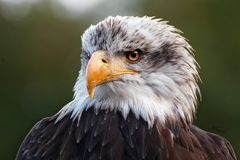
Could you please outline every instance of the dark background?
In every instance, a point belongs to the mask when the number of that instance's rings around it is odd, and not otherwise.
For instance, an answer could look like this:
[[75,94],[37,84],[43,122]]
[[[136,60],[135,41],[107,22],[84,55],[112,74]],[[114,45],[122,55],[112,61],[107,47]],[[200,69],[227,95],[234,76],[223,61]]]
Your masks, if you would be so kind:
[[240,12],[239,8],[240,4],[240,0],[189,0],[143,0],[139,1],[135,0],[130,1],[126,0],[114,0],[110,1],[104,0],[67,0],[45,0],[17,0],[17,3],[12,0],[0,0],[0,114],[0,160],[14,159],[19,146],[24,137],[35,123],[44,117],[52,115],[57,112],[68,102],[72,99],[72,89],[78,74],[80,68],[81,34],[90,24],[94,24],[101,20],[108,15],[134,15],[141,16],[145,15],[152,16],[161,17],[183,31],[185,36],[196,51],[196,58],[201,67],[200,74],[203,82],[200,85],[202,93],[202,100],[199,105],[197,117],[195,124],[206,130],[219,134],[225,137],[230,141],[239,157],[240,155],[240,85],[240,56],[239,52],[240,46]]

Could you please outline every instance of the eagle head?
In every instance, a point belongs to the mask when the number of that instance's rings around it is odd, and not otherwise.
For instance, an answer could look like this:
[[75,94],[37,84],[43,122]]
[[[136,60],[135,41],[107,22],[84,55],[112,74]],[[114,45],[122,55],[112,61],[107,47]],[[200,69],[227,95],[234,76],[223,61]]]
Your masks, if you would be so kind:
[[144,160],[157,159],[186,159],[191,160],[218,159],[237,160],[234,151],[230,143],[222,137],[203,130],[192,124],[199,92],[197,83],[199,79],[198,66],[193,56],[193,50],[186,40],[181,35],[180,31],[160,19],[156,19],[149,17],[109,17],[95,25],[90,26],[85,32],[82,37],[81,71],[74,88],[75,94],[74,99],[64,107],[58,114],[40,121],[31,130],[21,145],[16,160],[29,159],[109,159],[140,159]]
[[85,32],[82,37],[81,69],[78,79],[74,88],[75,93],[75,97],[73,101],[63,108],[60,115],[65,115],[63,114],[71,110],[73,117],[79,117],[84,109],[95,106],[96,110],[103,109],[107,109],[119,111],[125,119],[131,111],[137,118],[142,117],[151,127],[156,119],[164,124],[167,119],[180,120],[188,123],[192,121],[195,112],[197,99],[199,92],[199,88],[197,84],[199,77],[198,70],[198,66],[193,56],[193,50],[179,30],[160,19],[155,19],[151,17],[125,17],[117,16],[115,17],[109,17],[95,25],[90,26]]

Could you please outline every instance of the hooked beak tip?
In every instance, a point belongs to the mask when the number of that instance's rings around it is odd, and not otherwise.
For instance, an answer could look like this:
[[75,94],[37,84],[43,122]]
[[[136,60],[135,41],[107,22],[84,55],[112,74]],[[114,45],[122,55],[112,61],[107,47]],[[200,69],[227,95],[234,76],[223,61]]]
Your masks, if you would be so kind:
[[92,87],[89,86],[87,87],[90,100],[92,100],[94,96],[94,88],[96,87],[90,86]]

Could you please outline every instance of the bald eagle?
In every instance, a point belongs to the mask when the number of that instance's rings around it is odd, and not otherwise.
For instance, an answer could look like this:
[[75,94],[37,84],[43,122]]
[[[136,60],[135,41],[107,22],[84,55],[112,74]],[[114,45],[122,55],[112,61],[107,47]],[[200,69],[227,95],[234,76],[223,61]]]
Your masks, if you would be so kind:
[[16,160],[101,160],[213,160],[217,159],[224,160],[234,160],[236,157],[233,149],[227,140],[215,134],[204,131],[192,124],[196,110],[197,100],[200,94],[197,82],[199,80],[198,67],[193,55],[193,50],[179,30],[162,20],[149,17],[109,17],[95,25],[91,25],[85,32],[82,37],[81,69],[74,90],[74,99],[53,116],[43,119],[34,126],[23,141],[18,152]]

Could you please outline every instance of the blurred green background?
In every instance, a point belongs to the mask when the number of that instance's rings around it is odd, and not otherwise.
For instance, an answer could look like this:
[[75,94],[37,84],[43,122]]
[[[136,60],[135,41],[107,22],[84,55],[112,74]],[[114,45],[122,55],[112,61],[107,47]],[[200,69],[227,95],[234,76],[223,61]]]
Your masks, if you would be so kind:
[[19,146],[24,137],[35,123],[44,117],[53,115],[72,99],[72,89],[80,69],[81,35],[90,24],[94,24],[101,20],[108,15],[131,15],[144,16],[142,15],[154,16],[163,18],[184,32],[184,36],[188,38],[191,44],[196,51],[196,58],[201,67],[200,73],[203,83],[200,83],[202,94],[202,100],[199,105],[197,117],[195,124],[206,130],[219,134],[225,137],[230,141],[239,157],[240,153],[240,55],[240,12],[239,8],[240,4],[240,0],[151,0],[131,0],[113,0],[111,1],[105,0],[0,0],[0,114],[0,160],[9,160],[14,159]]

